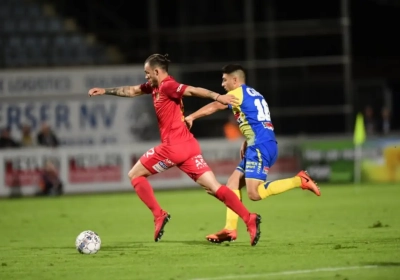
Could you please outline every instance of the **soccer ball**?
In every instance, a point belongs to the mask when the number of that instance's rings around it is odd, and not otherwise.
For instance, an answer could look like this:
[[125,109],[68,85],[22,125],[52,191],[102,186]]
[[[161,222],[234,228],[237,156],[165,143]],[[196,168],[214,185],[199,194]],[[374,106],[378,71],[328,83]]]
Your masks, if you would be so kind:
[[80,254],[95,254],[100,250],[101,244],[101,240],[97,233],[94,232],[90,230],[88,230],[81,232],[77,237],[75,243],[76,248]]

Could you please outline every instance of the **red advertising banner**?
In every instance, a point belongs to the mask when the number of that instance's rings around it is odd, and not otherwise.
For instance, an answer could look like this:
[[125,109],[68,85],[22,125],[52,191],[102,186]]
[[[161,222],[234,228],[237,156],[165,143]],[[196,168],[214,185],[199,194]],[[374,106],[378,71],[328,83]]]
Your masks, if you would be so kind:
[[26,156],[19,155],[19,156],[10,157],[4,159],[4,184],[9,187],[26,186],[33,186],[38,185],[41,179],[41,175],[46,163],[50,162],[58,169],[60,165],[60,159],[56,157],[36,155],[32,155]]
[[118,182],[118,183],[122,181],[122,159],[120,154],[116,153],[106,153],[101,155],[93,153],[86,153],[84,154],[70,155],[68,158],[68,178],[70,183],[75,184],[79,183],[112,182]]
[[[143,154],[143,151],[149,151],[148,146],[155,145],[159,143],[139,143],[129,146],[86,147],[82,149],[63,147],[56,149],[37,148],[2,151],[2,156],[0,163],[1,180],[0,185],[0,197],[9,195],[12,190],[20,189],[23,195],[34,195],[43,183],[44,178],[49,170],[57,169],[59,178],[63,184],[65,193],[99,192],[110,191],[123,191],[132,190],[128,176],[129,171]],[[225,183],[236,168],[240,161],[238,153],[238,143],[232,143],[221,139],[202,143],[202,149],[204,158],[221,183]],[[153,189],[163,189],[197,187],[193,180],[177,167],[168,168],[174,164],[166,158],[152,167],[159,172],[149,178]],[[275,164],[269,171],[269,179],[273,180],[294,175],[300,170],[298,157],[289,154],[280,156]],[[49,161],[53,165],[48,165]]]

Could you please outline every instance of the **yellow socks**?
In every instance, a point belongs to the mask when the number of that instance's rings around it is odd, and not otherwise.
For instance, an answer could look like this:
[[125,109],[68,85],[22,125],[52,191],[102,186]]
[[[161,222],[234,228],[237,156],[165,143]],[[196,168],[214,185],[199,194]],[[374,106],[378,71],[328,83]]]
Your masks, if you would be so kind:
[[[264,199],[269,196],[281,193],[289,190],[301,186],[301,178],[297,176],[291,178],[273,181],[271,182],[264,182],[260,184],[258,188],[258,192],[261,198]],[[226,222],[225,229],[232,230],[236,230],[238,222],[238,215],[229,208],[227,208],[226,217]],[[241,190],[233,190],[233,191],[241,201]]]
[[269,196],[279,194],[283,192],[287,191],[296,187],[300,187],[301,185],[301,178],[297,176],[291,178],[273,181],[271,182],[264,182],[260,184],[258,188],[258,192],[262,200]]
[[[237,229],[238,219],[238,215],[233,211],[229,208],[227,208],[226,217],[226,222],[225,229],[231,230],[235,230]],[[233,191],[237,196],[240,200],[242,200],[241,195],[241,191],[239,190],[233,190]]]

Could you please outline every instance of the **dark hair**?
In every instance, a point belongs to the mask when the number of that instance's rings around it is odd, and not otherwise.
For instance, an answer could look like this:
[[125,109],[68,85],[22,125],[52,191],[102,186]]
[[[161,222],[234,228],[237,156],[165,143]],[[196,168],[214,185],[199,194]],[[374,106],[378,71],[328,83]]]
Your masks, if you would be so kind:
[[229,65],[225,65],[222,69],[222,73],[225,74],[232,74],[234,72],[238,71],[242,71],[244,75],[245,76],[246,76],[246,72],[245,68],[238,64],[227,64]]
[[168,72],[168,67],[170,62],[171,62],[168,58],[168,54],[163,55],[159,54],[151,54],[145,61],[145,63],[150,63],[148,64],[152,67],[159,67],[164,70]]

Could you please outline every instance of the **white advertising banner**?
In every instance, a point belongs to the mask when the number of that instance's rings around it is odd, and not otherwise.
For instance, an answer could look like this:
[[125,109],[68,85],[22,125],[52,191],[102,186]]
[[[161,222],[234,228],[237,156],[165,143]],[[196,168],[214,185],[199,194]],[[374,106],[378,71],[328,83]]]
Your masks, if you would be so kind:
[[[102,148],[88,147],[83,149],[71,148],[47,149],[38,148],[34,149],[9,150],[0,152],[0,196],[8,196],[12,191],[17,189],[24,195],[32,195],[37,191],[44,163],[50,159],[58,168],[61,179],[64,185],[64,193],[79,193],[123,191],[133,190],[127,175],[130,169],[140,156],[150,148],[158,144],[158,142],[149,142],[149,143],[126,146],[100,147]],[[241,143],[233,142],[228,142],[224,140],[208,140],[200,142],[205,159],[214,172],[221,183],[225,183],[239,162],[239,148]],[[178,169],[174,168],[150,177],[151,184],[156,189],[198,187],[195,183],[185,174]],[[292,176],[297,172],[299,164],[295,156],[291,155],[281,157],[270,171],[269,179],[273,180],[288,174]]]
[[93,145],[97,146],[108,144],[126,145],[135,141],[144,141],[155,140],[159,138],[157,123],[152,101],[150,96],[143,96],[136,98],[125,98],[110,96],[93,97],[89,98],[87,94],[88,90],[93,87],[110,87],[142,84],[145,80],[142,64],[134,66],[117,66],[65,68],[0,71],[0,129],[7,127],[11,129],[11,135],[18,143],[21,138],[21,127],[26,124],[31,127],[32,134],[35,139],[42,123],[47,123],[59,139],[62,145],[73,146]]
[[67,100],[37,99],[27,102],[0,102],[0,127],[9,127],[13,138],[18,142],[21,137],[20,127],[24,124],[30,125],[34,137],[39,131],[40,127],[43,122],[47,123],[52,129],[63,145],[91,145],[114,144],[124,144],[151,139],[157,139],[159,135],[157,128],[157,123],[151,98],[150,96],[143,96],[136,98],[124,98],[103,96],[90,98],[85,95],[81,98],[75,98],[75,100]]
[[73,95],[85,93],[92,87],[107,87],[142,84],[145,81],[144,76],[143,65],[138,66],[132,66],[82,67],[76,68],[42,69],[23,70],[13,71],[0,71],[0,98],[5,97],[13,97],[52,96]]

